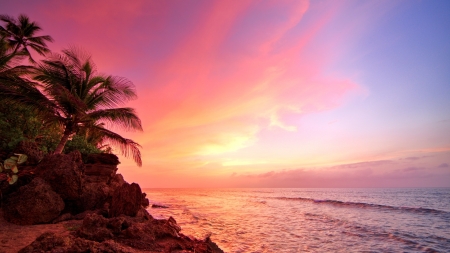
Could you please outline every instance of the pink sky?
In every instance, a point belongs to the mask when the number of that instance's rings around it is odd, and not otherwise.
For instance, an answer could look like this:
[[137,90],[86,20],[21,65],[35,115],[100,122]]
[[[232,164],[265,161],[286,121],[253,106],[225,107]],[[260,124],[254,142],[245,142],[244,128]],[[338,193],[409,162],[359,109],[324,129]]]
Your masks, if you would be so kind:
[[[50,47],[54,52],[74,44],[90,51],[101,72],[126,77],[136,85],[139,98],[128,105],[137,109],[144,126],[144,133],[121,133],[142,145],[143,165],[140,169],[129,159],[122,158],[119,170],[129,182],[139,182],[142,187],[416,187],[450,186],[450,135],[449,112],[443,109],[439,98],[425,101],[421,111],[414,108],[416,93],[426,84],[418,83],[414,87],[402,69],[408,67],[403,64],[392,75],[386,69],[391,62],[407,60],[403,55],[387,54],[387,50],[399,50],[411,46],[409,30],[402,29],[401,21],[417,14],[419,18],[425,15],[417,11],[419,2],[357,1],[130,1],[50,1],[20,1],[7,3],[1,13],[15,16],[24,12],[43,27],[43,33],[53,36],[55,41]],[[426,88],[440,94],[449,75],[430,73],[427,80],[437,77],[436,89]],[[410,66],[408,72],[424,71],[420,66]],[[436,59],[429,59],[439,66],[449,63]],[[445,44],[442,48],[444,56],[450,51]]]

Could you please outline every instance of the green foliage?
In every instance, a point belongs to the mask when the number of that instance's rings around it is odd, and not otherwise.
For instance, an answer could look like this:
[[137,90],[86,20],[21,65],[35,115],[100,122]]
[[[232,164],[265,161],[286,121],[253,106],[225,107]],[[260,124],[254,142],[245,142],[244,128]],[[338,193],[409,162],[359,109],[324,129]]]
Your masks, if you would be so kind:
[[1,103],[0,99],[0,132],[2,133],[0,136],[0,149],[7,153],[12,152],[19,142],[26,140],[36,142],[41,150],[47,153],[54,150],[60,137],[61,133],[60,127],[56,125],[49,125],[42,121],[35,112],[28,108],[17,104],[13,104]]
[[[117,126],[126,130],[142,130],[141,122],[133,108],[119,107],[124,103],[136,97],[134,85],[127,79],[120,77],[102,74],[98,72],[89,54],[75,48],[63,50],[61,54],[51,53],[46,43],[54,40],[49,36],[36,36],[41,29],[35,22],[31,22],[26,15],[19,15],[17,19],[7,15],[0,15],[0,148],[1,154],[9,153],[22,141],[28,141],[35,142],[42,151],[55,154],[77,150],[84,154],[111,150],[111,146],[117,147],[124,156],[131,156],[140,167],[142,164],[139,144],[116,133],[106,128],[105,124]],[[31,57],[30,49],[47,58],[38,63]],[[20,65],[26,57],[34,66]]]
[[27,156],[23,154],[16,154],[5,160],[3,164],[1,162],[0,165],[0,173],[4,172],[7,176],[7,180],[10,184],[14,184],[18,179],[18,174],[17,176],[18,170],[17,165],[23,163],[27,160]]
[[68,153],[77,150],[82,154],[87,155],[87,154],[96,153],[101,153],[101,151],[93,144],[88,142],[84,136],[78,135],[74,135],[76,136],[73,136],[72,140],[67,141],[67,142],[64,149],[64,153]]

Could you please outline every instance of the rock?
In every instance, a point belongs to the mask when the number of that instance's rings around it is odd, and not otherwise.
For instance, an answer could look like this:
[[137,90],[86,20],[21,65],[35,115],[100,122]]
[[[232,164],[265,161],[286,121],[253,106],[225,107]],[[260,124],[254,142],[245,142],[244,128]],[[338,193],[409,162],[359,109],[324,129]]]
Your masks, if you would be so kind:
[[226,253],[218,247],[218,245],[211,240],[210,237],[207,237],[205,240],[206,244],[211,248],[212,252],[217,253]]
[[38,146],[35,142],[27,141],[20,141],[16,147],[13,152],[15,153],[22,154],[26,154],[28,158],[25,164],[32,165],[38,164],[43,158],[44,157],[44,153],[40,150]]
[[119,160],[117,156],[113,154],[101,153],[97,154],[90,154],[87,156],[87,160],[86,163],[89,164],[99,164],[116,165],[120,164]]
[[45,223],[49,223],[58,216],[65,206],[61,197],[56,193],[52,189],[42,178],[35,178],[32,182],[27,185],[23,186],[17,191],[9,195],[3,207],[4,218],[9,222],[22,225],[27,225]]
[[109,217],[116,217],[121,215],[125,215],[135,217],[141,207],[142,199],[142,193],[141,189],[139,185],[135,183],[130,184],[126,183],[116,189],[115,190],[112,196]]
[[155,204],[152,204],[151,208],[169,208],[167,206]]
[[122,185],[126,183],[126,182],[121,174],[115,174],[110,183],[110,187],[114,189],[115,189],[122,186]]
[[33,243],[19,251],[20,253],[43,252],[141,252],[172,252],[185,253],[189,252],[202,253],[223,253],[208,237],[204,240],[193,239],[179,233],[180,228],[172,217],[167,220],[144,219],[125,216],[110,218],[105,218],[97,214],[87,214],[78,230],[69,234],[59,235],[52,233],[45,233],[38,237]]
[[46,156],[36,168],[36,176],[41,177],[51,185],[52,189],[62,197],[66,203],[75,201],[79,199],[82,192],[82,178],[83,164],[81,159],[81,155],[77,150],[68,154],[55,154]]
[[92,252],[119,253],[132,253],[137,252],[129,247],[121,245],[111,240],[105,241],[101,243],[80,238],[75,237],[71,235],[58,235],[52,232],[46,232],[40,236],[32,243],[28,246],[20,250],[19,253],[37,253],[46,252],[55,253],[66,252],[77,253]]
[[65,213],[61,215],[52,221],[52,223],[56,224],[57,223],[68,220],[71,220],[75,217],[71,214],[69,213]]
[[145,208],[147,208],[149,205],[150,204],[148,199],[146,197],[146,193],[142,193],[142,198],[141,205]]
[[145,220],[152,220],[153,218],[148,212],[145,207],[141,207],[137,214],[136,213],[136,217],[141,218]]
[[79,236],[86,239],[95,241],[100,242],[113,238],[113,234],[111,230],[107,228],[108,220],[100,215],[94,214],[88,214],[84,219],[82,225],[78,231]]
[[102,182],[97,183],[89,182],[85,182],[83,185],[82,191],[78,205],[78,209],[80,212],[88,210],[93,210],[103,208],[106,202],[111,194],[111,189],[106,183]]
[[116,165],[95,164],[86,164],[84,170],[84,174],[88,177],[86,177],[88,181],[95,182],[107,182],[109,183],[116,173],[117,169]]

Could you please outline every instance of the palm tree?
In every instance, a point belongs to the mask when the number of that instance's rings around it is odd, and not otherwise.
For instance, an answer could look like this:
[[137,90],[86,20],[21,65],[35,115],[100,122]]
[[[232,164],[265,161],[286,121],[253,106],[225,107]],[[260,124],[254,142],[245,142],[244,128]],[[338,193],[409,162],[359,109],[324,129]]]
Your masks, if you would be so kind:
[[125,107],[117,107],[130,100],[136,98],[134,86],[129,80],[119,77],[99,74],[90,56],[84,52],[75,48],[62,50],[62,54],[53,54],[37,65],[30,77],[34,80],[34,83],[18,84],[13,87],[0,86],[0,95],[5,95],[11,103],[15,103],[35,109],[48,124],[57,123],[63,128],[63,134],[54,152],[58,154],[62,152],[67,141],[74,135],[78,133],[95,132],[97,139],[119,148],[124,156],[131,156],[140,167],[142,165],[139,144],[116,133],[106,128],[103,124],[117,126],[127,130],[142,130],[141,122],[134,109]]
[[36,33],[42,29],[34,22],[30,22],[29,18],[25,14],[20,14],[17,20],[7,15],[0,15],[0,20],[5,22],[5,26],[0,26],[0,36],[6,38],[9,46],[13,49],[13,55],[20,51],[29,57],[30,62],[35,63],[35,61],[30,54],[29,47],[35,51],[40,55],[44,55],[50,51],[47,46],[46,42],[52,42],[53,38],[47,35],[41,36],[35,36]]

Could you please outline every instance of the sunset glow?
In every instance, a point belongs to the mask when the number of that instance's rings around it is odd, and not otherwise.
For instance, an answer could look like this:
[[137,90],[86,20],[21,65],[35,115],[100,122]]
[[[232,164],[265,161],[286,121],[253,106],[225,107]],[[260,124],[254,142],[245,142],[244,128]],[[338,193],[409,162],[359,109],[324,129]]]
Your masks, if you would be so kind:
[[136,181],[143,187],[445,187],[450,187],[450,17],[450,2],[443,1],[131,1],[10,1],[1,3],[1,13],[15,16],[24,12],[56,40],[48,47],[57,52],[73,44],[91,52],[100,72],[126,77],[136,85],[138,99],[126,105],[136,109],[144,127],[144,132],[119,132],[142,145],[143,167],[137,167],[131,159],[121,158],[119,171],[129,182]]

